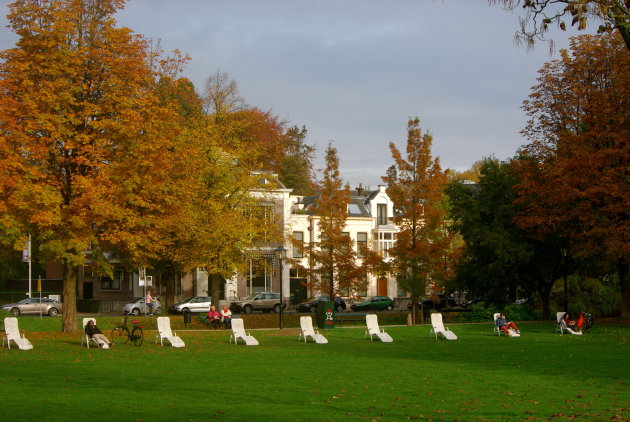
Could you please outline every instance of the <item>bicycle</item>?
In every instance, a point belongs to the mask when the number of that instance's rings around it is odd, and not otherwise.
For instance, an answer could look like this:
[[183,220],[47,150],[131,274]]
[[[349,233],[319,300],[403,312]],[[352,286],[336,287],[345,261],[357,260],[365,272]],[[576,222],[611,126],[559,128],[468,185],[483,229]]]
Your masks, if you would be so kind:
[[114,343],[119,344],[124,344],[130,341],[136,346],[141,346],[143,342],[143,331],[142,326],[138,325],[139,321],[135,320],[132,321],[134,325],[130,332],[129,328],[127,326],[127,316],[125,316],[122,323],[114,328],[111,333],[111,338]]

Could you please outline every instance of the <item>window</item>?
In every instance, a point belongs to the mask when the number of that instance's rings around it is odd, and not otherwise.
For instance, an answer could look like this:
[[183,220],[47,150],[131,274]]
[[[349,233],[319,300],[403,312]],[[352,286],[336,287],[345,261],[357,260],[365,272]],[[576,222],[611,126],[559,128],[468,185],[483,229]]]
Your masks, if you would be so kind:
[[321,252],[328,253],[330,249],[329,248],[328,235],[324,233],[323,233],[321,234],[320,235],[320,248]]
[[247,276],[247,295],[261,292],[271,290],[272,269],[273,258],[269,257],[270,258],[250,259],[249,262],[249,268]]
[[295,258],[301,258],[305,255],[303,255],[304,250],[303,252],[304,233],[302,232],[293,232],[293,236],[292,257]]
[[375,234],[375,240],[378,240],[378,250],[384,258],[389,258],[389,251],[394,245],[395,237],[395,233],[389,232],[380,232]]
[[354,203],[350,203],[349,205],[348,203],[348,213],[354,215],[361,215],[361,209],[358,204]]
[[388,204],[377,204],[377,225],[386,225],[388,224],[387,205]]
[[100,278],[101,287],[101,291],[117,291],[121,289],[121,283],[124,279],[125,271],[124,267],[115,267],[114,271],[113,278],[106,276]]
[[361,232],[357,233],[357,257],[362,258],[366,257],[367,247],[368,234],[364,232]]
[[275,205],[272,203],[261,203],[247,208],[245,212],[248,217],[254,220],[258,229],[254,239],[257,242],[267,242],[270,240],[273,228],[272,227],[275,221]]
[[367,295],[368,282],[367,275],[365,278],[358,283],[356,290],[356,295],[360,297],[366,297]]

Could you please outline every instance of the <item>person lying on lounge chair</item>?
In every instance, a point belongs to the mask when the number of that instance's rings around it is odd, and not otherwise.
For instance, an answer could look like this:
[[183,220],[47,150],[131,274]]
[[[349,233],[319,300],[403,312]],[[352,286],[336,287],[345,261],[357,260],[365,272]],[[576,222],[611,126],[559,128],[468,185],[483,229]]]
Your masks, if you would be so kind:
[[85,333],[96,342],[101,349],[109,349],[112,344],[110,341],[95,324],[93,320],[90,320],[85,327]]
[[499,317],[497,318],[495,322],[496,326],[507,334],[509,335],[509,330],[511,329],[515,331],[516,333],[520,334],[520,332],[515,323],[507,320],[504,313],[501,313]]
[[564,322],[567,327],[575,331],[578,331],[576,321],[572,320],[571,319],[570,315],[567,311],[563,317]]

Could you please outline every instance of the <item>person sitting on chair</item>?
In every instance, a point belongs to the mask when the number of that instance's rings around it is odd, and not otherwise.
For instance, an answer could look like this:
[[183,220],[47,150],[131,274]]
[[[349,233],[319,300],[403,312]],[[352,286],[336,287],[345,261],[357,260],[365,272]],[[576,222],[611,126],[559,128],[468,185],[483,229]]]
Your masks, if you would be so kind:
[[509,330],[511,329],[515,331],[516,333],[520,334],[520,332],[517,327],[515,323],[507,320],[504,313],[501,313],[499,317],[497,318],[495,322],[496,326],[507,334],[509,335]]
[[221,314],[216,310],[215,306],[211,306],[211,308],[208,314],[209,325],[214,328],[219,328],[221,320]]
[[577,327],[576,322],[577,321],[571,320],[570,314],[568,312],[564,314],[563,319],[564,323],[566,326],[574,331],[577,331]]
[[89,320],[85,328],[85,333],[91,338],[98,344],[99,348],[107,349],[111,346],[111,342],[107,338],[95,324],[93,320]]
[[224,305],[220,313],[221,313],[221,318],[223,325],[225,329],[231,328],[231,316],[232,314],[227,305]]

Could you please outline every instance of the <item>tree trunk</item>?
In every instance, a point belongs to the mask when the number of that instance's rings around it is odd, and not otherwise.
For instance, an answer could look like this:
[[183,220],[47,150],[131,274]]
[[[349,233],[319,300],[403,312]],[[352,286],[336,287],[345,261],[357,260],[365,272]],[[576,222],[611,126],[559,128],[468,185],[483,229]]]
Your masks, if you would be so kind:
[[[551,286],[547,287],[548,286],[541,286],[538,288],[538,292],[541,298],[543,308],[542,313],[542,317],[544,321],[550,319],[550,294]],[[543,284],[547,285],[550,283],[545,283]]]
[[630,317],[630,280],[628,277],[628,269],[629,263],[621,257],[618,261],[618,271],[619,281],[621,296],[621,317]]
[[223,278],[219,273],[214,273],[209,276],[211,297],[212,299],[212,306],[215,306],[215,310],[220,310],[219,302],[220,300],[220,284],[223,280]]
[[165,268],[164,278],[166,281],[166,296],[165,300],[164,309],[167,310],[175,303],[175,272],[173,266],[169,265]]
[[77,314],[76,302],[77,298],[77,268],[73,265],[64,264],[63,271],[63,301],[62,324],[62,332],[73,332],[77,330],[76,318]]

